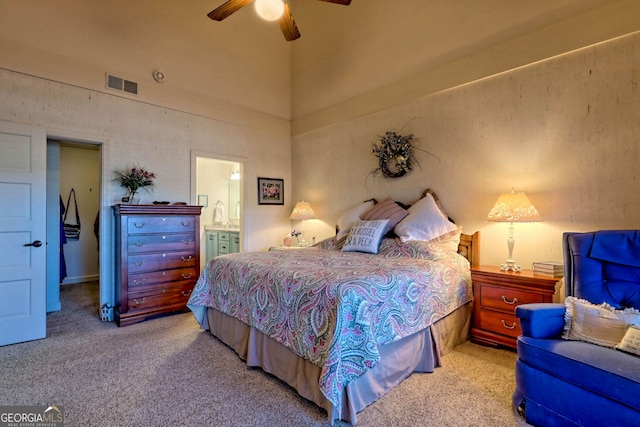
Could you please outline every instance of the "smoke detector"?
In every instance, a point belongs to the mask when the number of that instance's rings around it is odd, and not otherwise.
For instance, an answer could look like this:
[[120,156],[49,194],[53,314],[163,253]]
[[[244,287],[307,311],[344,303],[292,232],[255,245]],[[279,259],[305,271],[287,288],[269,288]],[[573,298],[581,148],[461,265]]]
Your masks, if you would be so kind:
[[153,77],[155,81],[159,83],[163,83],[165,80],[165,75],[162,71],[158,70],[154,70],[153,73]]

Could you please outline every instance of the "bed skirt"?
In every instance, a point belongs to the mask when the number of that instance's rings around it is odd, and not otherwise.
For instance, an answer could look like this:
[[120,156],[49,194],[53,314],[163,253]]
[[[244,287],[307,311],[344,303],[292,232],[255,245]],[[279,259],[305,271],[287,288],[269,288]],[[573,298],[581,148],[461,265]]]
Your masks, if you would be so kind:
[[454,347],[468,339],[471,315],[471,303],[468,303],[426,329],[393,343],[380,347],[380,361],[376,366],[348,385],[343,395],[341,412],[320,392],[319,383],[321,368],[300,357],[274,340],[234,318],[211,308],[207,309],[207,317],[210,333],[230,347],[251,367],[259,367],[290,385],[303,397],[313,402],[326,411],[331,422],[340,418],[352,424],[357,422],[356,414],[384,395],[414,372],[432,372],[437,367],[441,366],[441,356],[451,351]]

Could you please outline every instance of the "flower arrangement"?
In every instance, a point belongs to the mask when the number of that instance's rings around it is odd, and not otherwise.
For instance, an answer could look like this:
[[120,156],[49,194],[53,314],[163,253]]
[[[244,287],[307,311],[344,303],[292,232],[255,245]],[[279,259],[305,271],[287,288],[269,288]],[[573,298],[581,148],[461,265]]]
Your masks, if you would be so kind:
[[290,233],[292,237],[296,237],[296,238],[299,244],[299,236],[302,235],[302,231],[295,229]]
[[125,188],[129,191],[129,197],[128,201],[132,201],[133,197],[138,190],[138,189],[154,185],[153,181],[156,177],[155,173],[149,171],[144,167],[140,167],[140,165],[114,171],[116,176],[115,181],[119,181],[121,186]]

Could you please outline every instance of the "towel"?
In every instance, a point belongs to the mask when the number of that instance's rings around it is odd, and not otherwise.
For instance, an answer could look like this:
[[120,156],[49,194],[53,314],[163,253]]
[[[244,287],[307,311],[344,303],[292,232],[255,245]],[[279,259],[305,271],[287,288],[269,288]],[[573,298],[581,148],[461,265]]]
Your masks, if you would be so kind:
[[224,214],[224,207],[222,202],[218,201],[215,206],[214,209],[214,222],[223,222]]

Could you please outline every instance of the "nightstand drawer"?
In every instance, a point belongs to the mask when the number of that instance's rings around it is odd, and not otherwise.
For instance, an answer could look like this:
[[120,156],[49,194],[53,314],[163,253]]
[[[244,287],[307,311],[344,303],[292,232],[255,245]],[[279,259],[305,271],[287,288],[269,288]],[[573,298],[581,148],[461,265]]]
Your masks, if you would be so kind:
[[479,327],[483,330],[516,338],[521,334],[521,330],[518,318],[513,314],[509,314],[488,310],[480,310],[480,323]]
[[552,302],[559,279],[537,276],[530,270],[524,270],[517,272],[506,272],[495,266],[481,266],[472,268],[471,274],[472,278],[474,295],[473,312],[473,323],[471,331],[471,340],[477,343],[496,346],[501,345],[516,349],[516,339],[521,333],[520,325],[515,313],[515,307],[527,303],[547,303]]
[[480,286],[480,303],[482,308],[490,308],[511,313],[513,313],[517,305],[528,303],[539,303],[543,302],[543,295],[535,293],[514,289],[484,285]]

